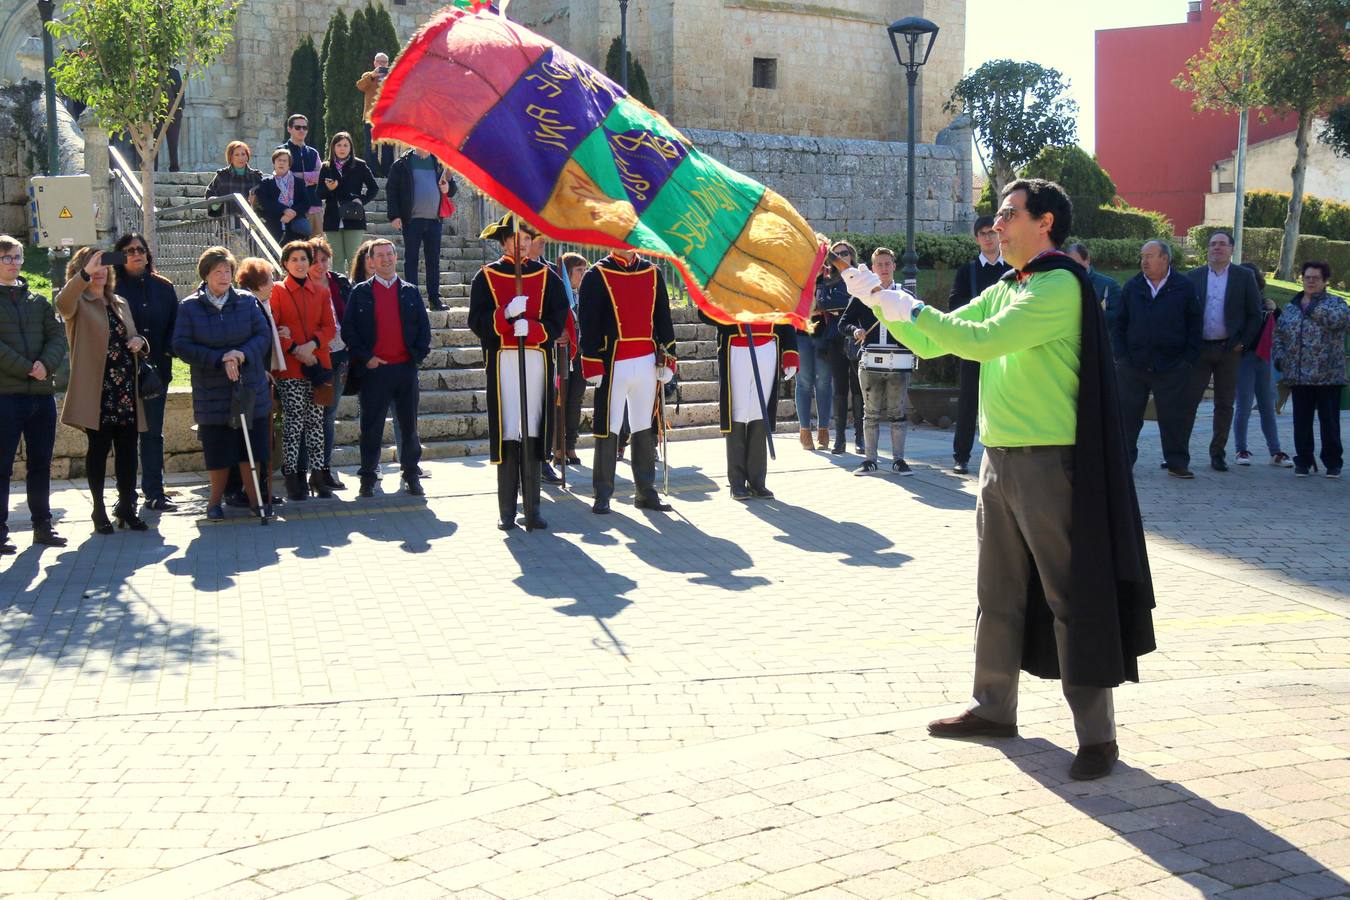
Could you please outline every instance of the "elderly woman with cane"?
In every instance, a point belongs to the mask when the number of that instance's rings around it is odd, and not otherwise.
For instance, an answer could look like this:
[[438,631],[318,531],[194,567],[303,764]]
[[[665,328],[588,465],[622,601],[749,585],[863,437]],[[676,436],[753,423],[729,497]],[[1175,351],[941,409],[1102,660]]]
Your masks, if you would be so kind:
[[[173,353],[190,364],[194,417],[210,477],[210,496],[206,518],[215,521],[223,519],[222,500],[230,468],[238,466],[251,507],[262,513],[249,460],[249,449],[266,447],[271,408],[271,397],[266,378],[269,349],[273,341],[272,331],[255,298],[232,287],[237,261],[225,247],[211,247],[200,256],[197,271],[203,282],[197,291],[181,302],[173,339]],[[249,422],[246,437],[241,426],[241,417]]]

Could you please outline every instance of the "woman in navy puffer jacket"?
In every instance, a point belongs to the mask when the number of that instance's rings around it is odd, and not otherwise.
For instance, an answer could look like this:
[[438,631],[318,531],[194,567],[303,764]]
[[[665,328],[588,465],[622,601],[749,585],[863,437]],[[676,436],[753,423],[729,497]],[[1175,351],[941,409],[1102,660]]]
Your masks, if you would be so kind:
[[248,433],[254,448],[266,448],[272,400],[267,381],[268,353],[272,343],[271,330],[254,297],[231,287],[237,263],[227,248],[213,247],[204,252],[197,267],[203,282],[197,291],[181,301],[173,338],[173,353],[190,364],[194,419],[197,424],[211,483],[208,519],[223,519],[221,504],[229,469],[239,466],[251,507],[258,507],[239,417],[241,399],[251,396]]

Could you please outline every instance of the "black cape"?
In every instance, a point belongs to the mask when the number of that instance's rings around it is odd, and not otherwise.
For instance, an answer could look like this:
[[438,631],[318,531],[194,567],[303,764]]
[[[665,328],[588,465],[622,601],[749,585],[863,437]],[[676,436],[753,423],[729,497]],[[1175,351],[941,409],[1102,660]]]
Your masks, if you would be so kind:
[[1066,269],[1078,279],[1082,301],[1082,331],[1072,507],[1071,572],[1066,657],[1067,672],[1060,672],[1053,618],[1035,568],[1029,583],[1022,670],[1041,678],[1061,678],[1069,684],[1108,687],[1139,680],[1138,658],[1156,649],[1152,617],[1155,601],[1142,524],[1126,444],[1104,315],[1086,271],[1067,255],[1053,252],[1034,260],[1021,271],[1029,273]]

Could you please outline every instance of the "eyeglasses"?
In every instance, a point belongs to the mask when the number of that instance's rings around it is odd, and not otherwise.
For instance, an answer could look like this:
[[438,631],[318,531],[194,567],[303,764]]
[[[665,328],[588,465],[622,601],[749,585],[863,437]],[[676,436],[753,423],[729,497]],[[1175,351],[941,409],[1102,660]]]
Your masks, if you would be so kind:
[[1009,207],[1000,209],[993,215],[997,222],[1006,222],[1010,220],[1019,212],[1024,211],[1015,207]]
[[290,126],[292,130],[307,131],[309,130],[309,126],[305,125],[294,125]]
[[13,265],[21,265],[24,261],[25,257],[22,255],[7,255],[3,256],[0,256],[0,264]]
[[127,256],[140,255],[147,255],[147,249],[142,246],[128,246],[123,251]]

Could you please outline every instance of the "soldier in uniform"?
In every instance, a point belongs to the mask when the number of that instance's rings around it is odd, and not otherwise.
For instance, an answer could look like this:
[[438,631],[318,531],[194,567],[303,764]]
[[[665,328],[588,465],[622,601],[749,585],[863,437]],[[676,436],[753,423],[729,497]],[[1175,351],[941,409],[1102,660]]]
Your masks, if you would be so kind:
[[[794,378],[799,366],[795,329],[788,325],[722,323],[700,311],[700,320],[717,328],[720,428],[727,437],[728,478],[732,498],[743,502],[753,498],[770,499],[774,496],[765,485],[767,470],[767,431],[775,428],[780,381]],[[751,339],[763,394],[757,397],[755,375],[751,360]]]
[[614,251],[595,264],[582,280],[579,302],[580,340],[583,373],[588,383],[595,385],[593,431],[596,440],[593,473],[594,498],[593,513],[608,514],[615,481],[618,439],[626,410],[632,434],[632,472],[636,489],[636,506],[641,509],[671,511],[654,488],[657,436],[652,423],[658,385],[668,383],[675,373],[674,334],[666,285],[660,269],[631,251]]
[[[483,267],[472,281],[468,325],[481,341],[486,371],[491,462],[497,466],[500,530],[515,529],[518,490],[534,514],[529,528],[545,528],[547,523],[539,516],[540,464],[548,437],[548,399],[553,377],[552,344],[565,327],[568,311],[565,289],[553,269],[528,257],[528,243],[534,231],[510,214],[482,231],[481,238],[501,241],[503,257]],[[517,340],[524,337],[527,405],[524,418],[528,425],[528,465],[521,466],[523,428]],[[519,291],[516,280],[516,265],[522,271]]]

